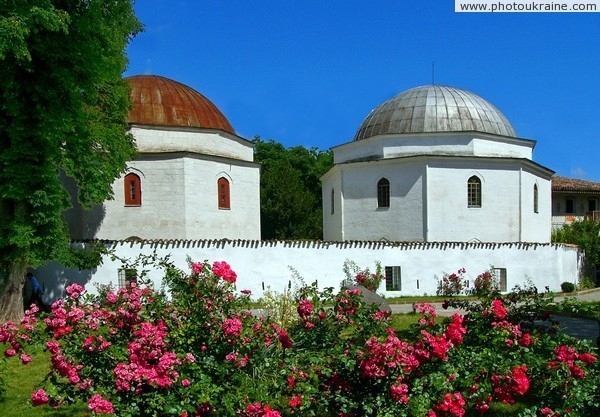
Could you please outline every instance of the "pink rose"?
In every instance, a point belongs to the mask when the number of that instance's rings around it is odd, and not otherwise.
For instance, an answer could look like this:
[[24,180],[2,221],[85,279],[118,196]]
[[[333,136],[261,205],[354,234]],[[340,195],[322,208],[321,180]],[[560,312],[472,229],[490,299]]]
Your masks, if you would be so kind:
[[237,274],[233,271],[228,263],[224,261],[222,262],[216,261],[213,265],[212,270],[214,274],[222,278],[226,281],[232,283],[236,283]]
[[31,400],[33,405],[36,406],[47,404],[49,402],[49,398],[46,393],[44,389],[39,389],[31,394]]

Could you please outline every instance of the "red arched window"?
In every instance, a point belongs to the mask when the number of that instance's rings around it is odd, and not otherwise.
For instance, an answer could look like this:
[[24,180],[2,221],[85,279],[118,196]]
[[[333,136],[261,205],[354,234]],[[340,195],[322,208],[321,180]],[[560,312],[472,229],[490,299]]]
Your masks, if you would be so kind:
[[125,175],[124,186],[125,206],[141,206],[142,202],[141,195],[141,181],[139,176],[132,173]]
[[229,182],[226,178],[222,177],[218,179],[218,205],[219,209],[230,209],[230,186]]

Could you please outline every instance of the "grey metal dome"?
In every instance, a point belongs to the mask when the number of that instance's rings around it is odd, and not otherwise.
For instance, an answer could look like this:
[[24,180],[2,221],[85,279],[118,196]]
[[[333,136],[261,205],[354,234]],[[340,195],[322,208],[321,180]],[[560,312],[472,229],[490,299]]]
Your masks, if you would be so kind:
[[404,92],[385,102],[376,108],[367,116],[354,137],[355,141],[379,135],[442,132],[476,131],[498,135],[516,137],[515,131],[505,116],[489,102],[473,93],[453,87],[437,85],[427,85],[413,88]]

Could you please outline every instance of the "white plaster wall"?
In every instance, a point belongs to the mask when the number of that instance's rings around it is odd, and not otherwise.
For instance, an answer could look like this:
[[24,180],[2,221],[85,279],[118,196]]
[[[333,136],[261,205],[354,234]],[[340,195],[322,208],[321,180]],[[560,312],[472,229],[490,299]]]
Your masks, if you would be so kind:
[[[578,278],[578,251],[576,247],[562,244],[430,243],[401,243],[369,242],[337,243],[297,241],[293,242],[225,241],[194,241],[115,243],[106,245],[122,258],[134,259],[141,253],[150,255],[154,252],[161,257],[169,256],[176,266],[187,271],[187,256],[194,261],[227,261],[238,274],[237,290],[250,289],[255,299],[263,295],[263,286],[282,292],[291,281],[293,286],[298,285],[291,271],[291,267],[303,278],[306,284],[317,281],[319,288],[332,287],[338,289],[344,277],[343,265],[346,260],[351,260],[361,267],[369,267],[373,271],[377,260],[384,266],[400,266],[402,291],[386,292],[384,283],[378,293],[389,296],[434,294],[440,278],[446,273],[456,272],[460,268],[467,268],[466,277],[472,284],[477,275],[493,266],[507,269],[507,288],[511,289],[516,285],[522,285],[529,280],[542,291],[547,286],[553,291],[559,291],[561,283],[566,281],[576,283]],[[75,282],[85,285],[88,291],[95,292],[95,284],[117,284],[118,271],[122,264],[106,256],[101,266],[93,271],[68,270],[53,262],[34,272],[46,288],[46,301],[51,301],[64,296],[64,288],[70,283]],[[148,275],[159,288],[161,283],[162,271],[151,270]]]
[[184,174],[184,160],[180,158],[160,159],[155,156],[128,162],[128,171],[137,174],[141,180],[142,205],[138,207],[134,206],[126,207],[124,199],[124,175],[113,183],[114,199],[106,201],[101,205],[88,212],[83,212],[83,222],[86,229],[84,239],[103,239],[116,240],[125,239],[134,236],[144,239],[153,239],[161,237],[170,238],[177,237],[177,232],[182,233],[185,229],[185,212],[184,197],[185,193]]
[[[520,169],[511,161],[456,160],[452,160],[434,160],[429,162],[427,174],[427,197],[428,201],[427,220],[428,230],[427,237],[429,241],[468,241],[475,239],[484,242],[516,242],[520,240]],[[467,207],[467,180],[475,174],[481,179],[482,193],[482,205],[479,209]]]
[[[174,238],[205,239],[229,238],[234,239],[260,239],[260,173],[257,165],[245,165],[229,164],[218,161],[193,158],[185,158],[185,210],[186,228],[185,235],[177,234]],[[230,209],[219,209],[218,204],[218,193],[217,182],[220,177],[226,177],[230,184]]]
[[[138,159],[128,163],[128,172],[136,173],[141,179],[142,205],[138,207],[124,206],[124,176],[113,183],[114,200],[107,201],[102,205],[82,214],[85,231],[80,238],[74,234],[73,238],[121,240],[135,236],[144,239],[194,239],[227,238],[260,239],[260,213],[259,168],[257,164],[189,154],[155,155],[141,155]],[[227,177],[230,182],[230,210],[218,209],[217,192],[217,179],[222,176]]]
[[497,157],[519,158],[532,159],[532,154],[534,143],[530,141],[524,141],[516,139],[512,140],[501,138],[492,141],[492,137],[475,137],[472,142],[474,156]]
[[[340,241],[344,240],[343,233],[343,220],[344,210],[342,186],[342,175],[339,167],[335,167],[322,177],[322,190],[323,212],[322,216],[323,226],[323,239],[331,241]],[[333,191],[333,207],[334,209],[332,214],[332,189]]]
[[[521,222],[522,232],[521,241],[532,242],[550,242],[551,238],[551,198],[551,181],[547,176],[543,177],[526,170],[521,170],[521,202],[522,206],[521,211]],[[538,212],[534,213],[534,185],[538,186]]]
[[415,155],[452,155],[521,158],[531,159],[535,142],[528,140],[476,133],[432,133],[411,135],[411,134],[379,136],[347,143],[333,148],[334,152],[334,164],[357,160],[388,158]]
[[186,151],[248,161],[253,161],[253,146],[252,142],[226,132],[211,130],[177,128],[169,127],[168,129],[136,126],[132,126],[130,130],[134,137],[138,151],[142,153],[173,152]]
[[[401,161],[380,160],[376,161],[339,165],[343,187],[343,240],[374,240],[385,239],[393,241],[424,241],[423,210],[423,164],[417,161]],[[390,208],[378,208],[377,199],[377,182],[384,177],[390,181]]]

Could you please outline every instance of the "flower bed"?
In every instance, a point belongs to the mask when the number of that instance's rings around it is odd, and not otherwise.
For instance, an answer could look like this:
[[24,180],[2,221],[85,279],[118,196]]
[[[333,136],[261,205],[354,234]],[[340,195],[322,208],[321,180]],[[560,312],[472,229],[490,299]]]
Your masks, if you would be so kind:
[[191,263],[189,275],[162,261],[169,298],[142,282],[117,290],[103,287],[97,296],[87,295],[81,286],[73,285],[67,289],[68,297],[53,304],[51,313],[38,319],[36,310],[29,310],[20,325],[6,324],[0,329],[0,342],[9,343],[5,356],[19,355],[24,364],[29,363],[28,343],[43,340],[51,355],[52,369],[46,384],[31,395],[34,406],[58,406],[80,399],[87,403],[91,414],[125,416],[239,416],[243,417],[312,416],[461,416],[471,414],[492,414],[496,404],[524,403],[523,416],[593,415],[600,410],[597,388],[600,373],[596,351],[589,343],[579,342],[549,327],[547,331],[537,328],[525,313],[540,313],[543,301],[533,291],[523,290],[502,296],[493,290],[481,292],[479,302],[454,301],[469,311],[465,316],[454,315],[440,323],[434,309],[426,303],[414,306],[421,316],[407,338],[400,338],[390,327],[390,315],[362,302],[358,291],[319,291],[314,285],[299,289],[297,304],[298,319],[285,328],[267,319],[253,316],[248,309],[249,293],[235,290],[236,275],[225,262]]

